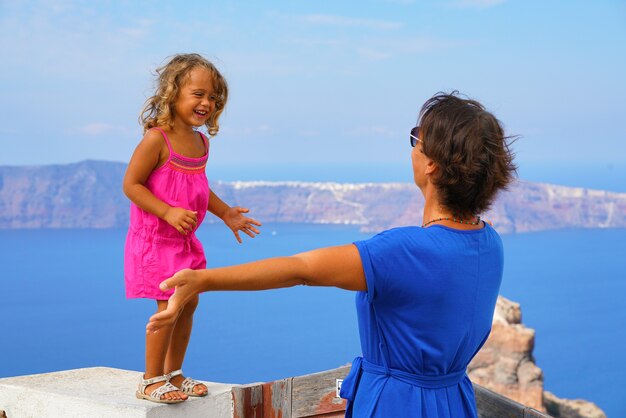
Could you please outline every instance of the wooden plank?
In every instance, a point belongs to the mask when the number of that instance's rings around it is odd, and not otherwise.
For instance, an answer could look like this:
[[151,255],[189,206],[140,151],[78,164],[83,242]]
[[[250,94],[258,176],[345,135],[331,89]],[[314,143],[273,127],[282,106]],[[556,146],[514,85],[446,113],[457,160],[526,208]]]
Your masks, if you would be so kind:
[[345,416],[345,411],[340,411],[338,412],[333,412],[326,414],[322,414],[313,416],[312,418],[344,418]]
[[528,407],[481,386],[473,384],[478,412],[479,418],[551,418],[551,416],[532,408]]
[[[235,418],[338,418],[343,416],[346,404],[344,400],[336,396],[336,380],[345,378],[351,367],[342,367],[333,370],[266,383],[237,386],[232,389],[232,394]],[[547,414],[525,406],[501,395],[478,385],[473,385],[476,399],[479,418],[551,418]]]
[[292,378],[290,378],[263,384],[263,418],[291,418],[292,400]]
[[524,406],[483,387],[473,384],[474,389],[479,418],[524,418]]
[[551,418],[550,416],[542,412],[523,405],[481,386],[474,384],[474,389],[479,418]]
[[552,416],[532,408],[528,407],[526,407],[524,411],[524,418],[552,418]]
[[336,396],[336,379],[344,379],[351,367],[347,366],[332,370],[293,378],[292,387],[292,418],[317,417],[333,417],[333,414],[345,411],[346,401]]
[[231,393],[233,404],[233,418],[263,418],[263,407],[262,384],[249,384],[251,385],[236,386],[232,388]]

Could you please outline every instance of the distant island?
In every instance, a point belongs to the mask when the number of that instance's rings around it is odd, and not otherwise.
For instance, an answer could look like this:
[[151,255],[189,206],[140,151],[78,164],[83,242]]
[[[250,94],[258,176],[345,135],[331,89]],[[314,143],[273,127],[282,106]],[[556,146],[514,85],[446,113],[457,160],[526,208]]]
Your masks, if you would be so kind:
[[[73,164],[36,166],[0,166],[0,229],[45,228],[122,228],[128,225],[129,201],[122,193],[121,186],[126,164],[100,161],[85,161]],[[229,182],[211,181],[211,186],[219,196],[231,204],[249,207],[255,217],[265,223],[290,223],[345,224],[359,226],[364,232],[375,232],[397,226],[421,224],[421,210],[423,202],[418,189],[411,183],[268,182],[264,181]],[[509,190],[501,194],[492,208],[483,218],[489,220],[500,233],[528,232],[564,228],[626,228],[626,193],[620,193],[518,181]],[[215,222],[215,218],[207,217],[207,222]]]

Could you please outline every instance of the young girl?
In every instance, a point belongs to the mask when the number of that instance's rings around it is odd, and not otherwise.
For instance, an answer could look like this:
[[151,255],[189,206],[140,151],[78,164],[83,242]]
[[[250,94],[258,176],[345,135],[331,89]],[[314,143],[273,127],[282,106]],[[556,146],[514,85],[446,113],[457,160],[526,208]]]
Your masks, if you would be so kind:
[[[125,271],[126,293],[128,298],[148,298],[157,300],[157,313],[167,308],[169,298],[173,292],[161,292],[159,283],[182,268],[205,269],[206,261],[202,246],[194,233],[208,211],[222,219],[241,244],[240,231],[252,237],[259,233],[260,223],[244,215],[249,209],[229,206],[210,190],[205,173],[209,150],[209,140],[195,128],[205,125],[210,136],[216,135],[219,129],[218,120],[227,101],[228,89],[226,81],[214,66],[198,54],[183,54],[175,56],[164,66],[157,70],[158,77],[157,90],[147,101],[140,118],[145,134],[130,160],[123,182],[123,190],[131,201],[130,225],[125,248]],[[186,304],[176,322],[158,333],[146,335],[146,369],[136,394],[138,398],[163,403],[177,403],[186,400],[188,396],[206,396],[207,386],[181,374],[181,369],[191,332],[193,315],[199,300],[195,298]]]

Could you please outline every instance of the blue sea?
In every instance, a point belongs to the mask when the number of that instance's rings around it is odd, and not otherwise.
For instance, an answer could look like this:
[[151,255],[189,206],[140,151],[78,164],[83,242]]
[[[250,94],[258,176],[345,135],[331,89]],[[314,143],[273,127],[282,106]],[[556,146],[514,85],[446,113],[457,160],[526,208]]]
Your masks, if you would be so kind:
[[[0,230],[0,254],[2,297],[0,313],[3,322],[0,343],[0,377],[4,377],[94,366],[105,366],[139,370],[143,368],[145,322],[155,309],[153,300],[125,300],[122,271],[125,230]],[[607,230],[564,230],[503,236],[506,254],[505,274],[501,294],[522,304],[524,325],[536,329],[535,359],[545,374],[545,388],[562,397],[591,399],[604,409],[610,417],[626,416],[626,362],[622,356],[626,345],[626,229]],[[187,373],[204,380],[237,383],[267,381],[334,368],[349,362],[360,353],[353,293],[336,289],[299,287],[265,292],[217,292],[202,295],[185,366]],[[203,225],[199,233],[211,266],[222,266],[271,256],[286,255],[318,247],[346,243],[369,237],[355,227],[281,224],[265,225],[260,236],[239,246],[224,225]]]

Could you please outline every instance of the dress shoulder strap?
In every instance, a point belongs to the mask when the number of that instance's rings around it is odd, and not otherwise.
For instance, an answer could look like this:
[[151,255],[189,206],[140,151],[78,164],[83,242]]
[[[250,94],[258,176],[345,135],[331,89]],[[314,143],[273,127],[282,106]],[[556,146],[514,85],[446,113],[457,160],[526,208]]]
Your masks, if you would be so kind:
[[168,162],[172,155],[172,148],[169,140],[165,132],[162,128],[156,127],[154,127],[150,129],[153,129],[158,130],[161,134],[163,137],[166,144],[168,148],[169,153],[168,160]]
[[209,150],[209,141],[208,139],[202,132],[198,131],[198,132],[203,140],[205,147],[205,153],[208,158]]

